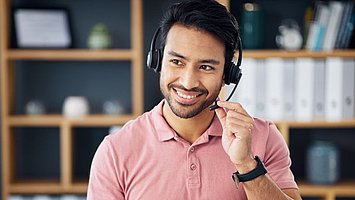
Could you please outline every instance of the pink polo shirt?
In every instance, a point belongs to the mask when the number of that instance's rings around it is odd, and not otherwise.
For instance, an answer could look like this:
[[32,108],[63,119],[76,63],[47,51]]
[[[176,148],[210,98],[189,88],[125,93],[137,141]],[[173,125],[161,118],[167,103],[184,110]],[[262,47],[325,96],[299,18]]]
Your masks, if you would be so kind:
[[[228,200],[247,199],[243,187],[237,189],[231,177],[232,173],[237,170],[223,149],[221,142],[222,129],[219,119],[215,117],[210,127],[191,145],[176,134],[172,128],[167,124],[162,114],[163,101],[150,111],[134,120],[129,122],[120,130],[106,137],[97,150],[92,163],[87,196],[88,200],[176,200]],[[253,152],[262,159],[271,177],[280,188],[297,188],[293,175],[290,169],[291,162],[288,149],[281,135],[273,123],[255,118],[256,127],[253,136]]]

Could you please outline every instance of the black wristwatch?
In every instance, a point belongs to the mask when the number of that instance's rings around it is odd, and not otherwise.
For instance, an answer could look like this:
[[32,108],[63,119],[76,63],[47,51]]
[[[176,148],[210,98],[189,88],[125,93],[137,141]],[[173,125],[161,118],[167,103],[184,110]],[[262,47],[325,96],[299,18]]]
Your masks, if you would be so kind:
[[238,171],[234,173],[233,173],[232,177],[235,183],[237,188],[239,188],[239,183],[242,182],[246,182],[254,179],[258,177],[267,173],[267,171],[263,163],[258,156],[255,156],[255,160],[257,161],[257,165],[256,168],[249,172],[244,174],[240,174]]

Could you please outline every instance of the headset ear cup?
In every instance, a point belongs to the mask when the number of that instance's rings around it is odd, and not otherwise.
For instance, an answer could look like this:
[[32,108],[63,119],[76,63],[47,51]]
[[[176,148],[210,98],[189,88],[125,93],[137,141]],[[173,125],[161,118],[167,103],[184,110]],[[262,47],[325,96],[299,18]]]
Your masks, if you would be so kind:
[[231,83],[238,84],[241,78],[242,72],[241,74],[241,69],[236,65],[232,63],[233,64],[228,65],[225,70],[224,79],[226,85],[229,85]]
[[152,69],[156,72],[160,72],[161,68],[161,64],[162,56],[160,49],[156,49],[152,51],[149,51],[147,58],[147,63],[146,63],[148,68],[151,69]]
[[230,82],[235,84],[238,85],[242,75],[241,70],[237,65],[232,64],[231,70],[230,81]]
[[162,61],[162,53],[160,49],[156,49],[156,61],[154,70],[155,72],[159,72],[161,71]]
[[149,51],[147,57],[147,59],[146,64],[149,69],[152,69],[152,65],[153,67],[152,62],[153,58],[151,57],[153,57],[152,53],[153,55],[152,51]]

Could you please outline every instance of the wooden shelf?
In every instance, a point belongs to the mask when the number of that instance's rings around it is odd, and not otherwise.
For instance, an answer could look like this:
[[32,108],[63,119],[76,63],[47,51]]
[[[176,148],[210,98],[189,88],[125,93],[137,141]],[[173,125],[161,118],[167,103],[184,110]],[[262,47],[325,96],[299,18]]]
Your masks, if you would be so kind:
[[352,120],[331,121],[276,121],[275,123],[278,125],[282,126],[286,126],[289,128],[354,128],[355,126],[355,119],[350,119]]
[[87,183],[76,183],[69,185],[63,186],[61,183],[52,181],[30,181],[32,182],[27,182],[11,183],[9,188],[9,193],[18,194],[58,194],[65,193],[78,194],[82,194],[86,193],[87,189]]
[[31,194],[44,193],[44,191],[49,194],[58,193],[63,190],[61,185],[59,181],[51,180],[32,180],[30,181],[17,181],[14,183],[10,183],[9,186],[9,192],[12,193],[22,193]]
[[133,50],[125,49],[98,50],[82,49],[58,49],[54,50],[50,49],[44,49],[40,50],[36,49],[9,49],[6,55],[9,60],[102,60],[130,60],[134,58],[135,54]]
[[20,115],[10,116],[8,120],[9,125],[13,127],[20,126],[60,126],[64,124],[71,126],[79,127],[82,126],[86,127],[103,126],[107,126],[118,125],[123,124],[130,120],[134,119],[137,116],[133,115],[98,115],[90,115],[79,118],[67,118],[63,116],[58,114],[59,115],[40,115],[36,116],[26,115]]
[[[277,50],[244,50],[243,53],[243,58],[249,58],[264,59],[272,57],[285,58],[292,59],[302,57],[319,58],[334,57],[355,58],[355,50],[351,49],[352,50],[337,50],[326,52],[319,52],[304,50],[295,51]],[[237,53],[236,56],[237,58]]]
[[299,190],[302,196],[325,196],[332,195],[346,197],[351,197],[355,196],[355,181],[343,181],[334,185],[316,185],[302,181],[301,181],[297,183],[299,184]]

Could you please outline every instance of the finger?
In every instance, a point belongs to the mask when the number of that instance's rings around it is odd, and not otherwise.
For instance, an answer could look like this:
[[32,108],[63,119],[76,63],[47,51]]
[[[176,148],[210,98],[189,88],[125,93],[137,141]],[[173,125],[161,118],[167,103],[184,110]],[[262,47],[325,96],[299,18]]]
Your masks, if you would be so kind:
[[231,110],[230,109],[227,113],[227,118],[237,119],[250,124],[254,124],[254,119],[252,117],[244,115],[244,114]]
[[221,107],[225,108],[229,110],[233,110],[237,112],[239,112],[249,117],[251,117],[242,106],[240,103],[231,102],[223,101],[217,101],[217,105]]
[[244,129],[250,131],[248,132],[252,132],[253,129],[254,131],[254,124],[252,123],[246,122],[242,120],[234,118],[231,118],[227,117],[226,122],[226,127],[238,126],[244,128]]
[[215,112],[222,125],[222,127],[225,127],[227,114],[225,110],[223,108],[219,108],[215,110]]
[[236,136],[239,136],[239,139],[245,139],[249,138],[252,133],[252,130],[244,127],[244,126],[237,124],[227,124],[227,127],[228,131],[223,134],[226,134],[228,137],[233,138]]

